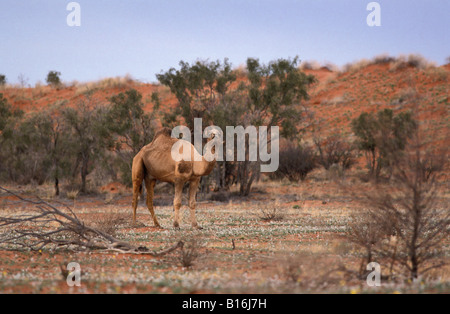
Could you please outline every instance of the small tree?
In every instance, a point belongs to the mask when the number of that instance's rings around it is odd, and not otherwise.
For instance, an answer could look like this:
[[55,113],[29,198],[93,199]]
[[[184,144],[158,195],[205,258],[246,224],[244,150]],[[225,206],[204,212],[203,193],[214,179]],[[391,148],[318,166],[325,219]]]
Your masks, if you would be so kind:
[[[198,61],[192,65],[186,62],[180,61],[180,69],[176,69],[172,68],[168,71],[162,74],[156,75],[161,84],[169,87],[172,93],[176,96],[178,103],[176,109],[168,113],[163,113],[163,124],[170,127],[173,127],[180,123],[179,118],[181,117],[185,124],[190,128],[192,133],[194,129],[194,118],[202,118],[204,127],[210,124],[214,124],[225,130],[225,126],[232,125],[242,125],[243,110],[239,110],[243,105],[236,100],[238,96],[235,91],[231,90],[231,84],[236,81],[237,75],[232,69],[231,65],[226,58],[223,62],[217,61],[213,62],[203,61]],[[237,164],[231,162],[219,162],[215,171],[216,185],[219,189],[226,189],[233,180],[227,180],[227,174],[232,174]],[[208,180],[202,179],[202,190],[207,190]],[[153,95],[154,104],[159,104],[159,100],[156,94]]]
[[236,80],[236,76],[233,72],[230,64],[226,58],[222,64],[220,61],[211,62],[205,61],[199,61],[191,65],[187,62],[181,61],[179,70],[172,68],[165,73],[156,75],[161,84],[169,87],[171,91],[176,97],[178,101],[178,106],[175,113],[182,115],[188,127],[194,131],[194,118],[205,118],[206,113],[218,105],[229,90],[231,83]]
[[55,88],[57,88],[61,86],[61,81],[60,79],[61,73],[56,71],[50,71],[47,76],[46,80],[47,84]]
[[[378,257],[392,259],[392,266],[399,266],[407,272],[410,278],[414,279],[432,269],[443,266],[441,253],[444,243],[450,237],[450,213],[445,204],[439,204],[438,194],[440,190],[439,177],[448,164],[448,158],[447,151],[439,151],[427,152],[418,132],[416,131],[412,135],[405,150],[400,154],[396,151],[388,151],[392,169],[392,183],[384,185],[377,185],[375,190],[365,197],[370,208],[363,214],[370,223],[366,229],[371,231],[374,224],[382,234],[376,233],[377,239],[372,239],[373,232],[362,233],[358,231],[364,228],[360,225],[356,228],[352,228],[351,237],[356,242],[376,253]],[[393,236],[391,240],[382,240]]]
[[[303,101],[308,99],[308,87],[315,82],[314,76],[303,73],[298,66],[300,61],[298,57],[292,59],[279,59],[271,62],[267,65],[262,64],[256,59],[249,58],[247,61],[247,83],[243,89],[244,95],[243,101],[246,111],[246,120],[249,125],[260,126],[264,125],[269,127],[278,125],[281,129],[281,136],[287,139],[297,139],[301,131],[298,126],[304,117]],[[242,195],[249,195],[252,184],[259,175],[259,170],[258,163],[251,162],[247,162],[242,164],[239,171],[240,185],[240,191]],[[269,132],[268,139],[270,140],[271,136]]]
[[[248,58],[247,63],[246,80],[232,88],[232,84],[237,80],[237,72],[233,71],[227,60],[223,62],[198,62],[193,65],[180,61],[180,70],[172,69],[165,73],[156,76],[163,85],[168,86],[177,98],[179,105],[176,112],[170,116],[170,122],[176,122],[174,115],[178,112],[184,119],[186,124],[193,130],[193,124],[194,118],[204,118],[204,125],[212,124],[222,126],[268,126],[280,126],[283,137],[292,138],[299,134],[298,123],[302,118],[302,112],[300,108],[303,101],[308,98],[307,89],[315,80],[313,76],[307,75],[298,69],[299,59],[280,59],[272,62],[267,65],[262,64],[256,59]],[[247,155],[246,160],[238,163],[226,162],[217,168],[222,172],[217,177],[222,184],[229,182],[239,182],[241,195],[249,195],[252,184],[258,179],[260,172],[259,162],[249,161],[247,148]],[[236,180],[226,180],[227,174],[232,174]],[[272,138],[269,132],[268,139]]]
[[68,176],[70,167],[73,163],[74,159],[72,155],[72,151],[74,144],[67,126],[61,114],[64,107],[64,103],[62,106],[50,107],[43,111],[30,114],[25,120],[20,127],[21,143],[27,143],[27,161],[29,164],[30,173],[35,181],[41,184],[48,180],[54,180],[55,195],[59,197],[60,191],[59,183],[61,179]]
[[101,159],[101,157],[104,152],[104,137],[107,132],[104,123],[105,110],[93,101],[91,95],[87,94],[78,104],[76,108],[64,108],[62,113],[65,122],[71,131],[70,135],[74,141],[73,146],[74,153],[76,157],[76,161],[74,167],[75,171],[80,171],[81,181],[81,187],[80,192],[87,193],[87,177]]
[[131,171],[133,158],[140,150],[144,146],[150,143],[154,134],[154,130],[152,122],[156,117],[156,113],[158,106],[154,107],[152,112],[148,113],[144,113],[144,105],[142,102],[142,95],[134,89],[124,92],[110,98],[111,105],[105,115],[105,119],[104,123],[107,133],[103,136],[107,138],[107,146],[117,154],[122,174],[122,180],[126,185],[131,185]]
[[358,138],[357,143],[359,150],[365,152],[368,162],[369,172],[372,177],[378,179],[383,168],[389,169],[391,162],[389,158],[392,156],[392,152],[401,152],[404,148],[408,139],[417,127],[417,124],[410,112],[395,115],[393,111],[389,109],[380,111],[375,115],[371,113],[363,113],[357,118],[352,121],[352,129],[354,133]]

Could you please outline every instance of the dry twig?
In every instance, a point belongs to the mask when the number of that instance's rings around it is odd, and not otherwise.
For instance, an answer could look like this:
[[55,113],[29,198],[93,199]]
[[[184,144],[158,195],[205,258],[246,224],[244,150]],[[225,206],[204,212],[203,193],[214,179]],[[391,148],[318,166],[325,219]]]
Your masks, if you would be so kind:
[[59,208],[39,199],[37,201],[26,199],[0,186],[0,190],[12,195],[24,202],[35,206],[34,213],[9,216],[9,217],[0,216],[0,248],[12,250],[27,249],[37,251],[47,248],[54,249],[63,248],[74,251],[91,251],[114,252],[126,254],[137,254],[148,255],[156,257],[164,255],[183,247],[183,243],[181,240],[173,246],[165,250],[157,252],[153,251],[146,247],[138,247],[124,241],[119,240],[99,229],[88,226],[76,216],[76,214],[68,207],[64,205]]

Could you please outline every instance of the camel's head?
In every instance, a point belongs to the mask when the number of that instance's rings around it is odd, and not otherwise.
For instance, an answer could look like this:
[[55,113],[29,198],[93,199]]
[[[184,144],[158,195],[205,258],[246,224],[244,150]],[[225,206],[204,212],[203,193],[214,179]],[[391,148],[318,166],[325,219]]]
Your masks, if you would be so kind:
[[223,139],[223,135],[222,131],[218,128],[214,127],[210,128],[206,131],[207,136],[209,135],[207,142],[207,146],[213,145],[210,152],[212,154],[206,158],[209,162],[210,161],[216,160],[218,156],[218,152],[216,151],[216,147],[222,147],[224,143]]

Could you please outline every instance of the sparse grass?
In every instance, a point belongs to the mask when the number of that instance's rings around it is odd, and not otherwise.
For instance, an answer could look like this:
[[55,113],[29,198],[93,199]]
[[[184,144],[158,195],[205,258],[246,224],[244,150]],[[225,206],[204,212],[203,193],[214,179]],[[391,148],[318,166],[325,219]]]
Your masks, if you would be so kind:
[[435,83],[438,82],[448,83],[449,81],[449,72],[446,70],[442,68],[432,68],[428,70],[429,75],[430,75]]
[[436,66],[436,64],[427,60],[422,56],[420,55],[411,54],[409,55],[402,55],[398,57],[395,61],[391,63],[390,67],[390,71],[396,71],[401,70],[407,67],[412,67],[420,70],[424,70],[437,67]]
[[68,191],[67,194],[66,193],[68,199],[75,201],[77,198],[79,194],[79,190],[70,190],[72,191]]
[[436,67],[436,64],[425,59],[422,55],[411,54],[409,55],[401,55],[397,57],[392,57],[388,55],[383,55],[377,56],[370,60],[368,59],[364,59],[351,63],[346,64],[341,71],[343,73],[353,73],[365,68],[371,65],[389,64],[390,71],[397,71],[403,69],[407,67],[411,67],[416,68],[422,70],[428,69]]
[[285,219],[286,217],[286,213],[284,209],[280,207],[276,202],[275,204],[265,205],[260,208],[260,212],[259,219],[266,222],[275,221],[281,221]]
[[82,83],[74,82],[72,83],[73,87],[76,87],[76,95],[81,95],[86,93],[86,92],[99,90],[115,88],[124,89],[133,86],[136,82],[129,74],[123,77],[107,78],[94,82]]

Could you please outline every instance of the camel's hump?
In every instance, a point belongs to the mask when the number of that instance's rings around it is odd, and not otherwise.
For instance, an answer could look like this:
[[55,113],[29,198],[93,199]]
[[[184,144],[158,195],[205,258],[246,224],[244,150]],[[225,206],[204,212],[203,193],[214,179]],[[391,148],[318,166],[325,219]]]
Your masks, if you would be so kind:
[[155,137],[154,135],[154,139],[155,139],[160,136],[162,136],[171,137],[172,131],[170,128],[165,127],[156,132]]

